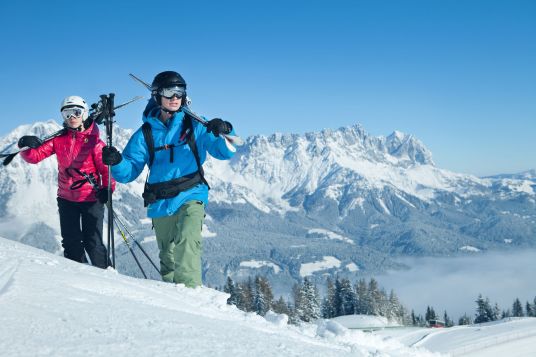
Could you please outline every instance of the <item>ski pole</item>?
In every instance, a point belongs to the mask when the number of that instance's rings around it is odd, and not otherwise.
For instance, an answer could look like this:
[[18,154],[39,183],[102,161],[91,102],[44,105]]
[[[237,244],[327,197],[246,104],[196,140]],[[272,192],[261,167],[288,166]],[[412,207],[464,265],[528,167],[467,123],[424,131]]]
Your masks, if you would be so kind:
[[151,264],[160,275],[160,269],[158,268],[150,257],[145,250],[141,245],[133,236],[129,231],[124,222],[120,219],[118,215],[114,212],[115,217],[117,221],[123,228],[126,232],[132,239],[134,242],[146,257]]
[[[128,248],[130,249],[130,246],[123,230],[131,237],[134,242],[156,270],[159,274],[161,269],[158,269],[149,255],[128,229],[125,223],[120,219],[115,210],[112,210],[114,222],[117,223],[117,228],[121,234]],[[81,176],[85,179],[74,182],[71,186],[71,190],[79,189],[84,183],[88,182],[92,186],[95,191],[97,191],[101,189],[98,184],[96,179],[92,174],[88,174],[75,168],[67,169],[68,174],[71,169]]]
[[[208,122],[190,110],[187,104],[181,105],[181,110],[206,127]],[[243,139],[238,136],[231,135],[227,134],[221,134],[224,138],[232,144],[236,146],[240,146],[244,145]],[[144,86],[150,91],[152,91],[151,86],[147,83],[134,75],[130,72],[129,76]]]
[[[5,158],[3,162],[3,166],[7,166],[14,158],[19,153],[30,149],[30,147],[25,147],[20,150],[16,152],[12,153],[4,154],[0,154],[0,158]],[[63,134],[66,130],[67,129],[63,128],[62,129],[42,139],[43,144],[44,143],[54,138]]]
[[[127,239],[124,232],[123,232],[119,226],[120,225],[116,225],[118,228],[118,230],[133,257],[136,263],[143,275],[146,280],[147,278],[147,276],[141,265]],[[115,213],[114,211],[114,218],[116,218]]]

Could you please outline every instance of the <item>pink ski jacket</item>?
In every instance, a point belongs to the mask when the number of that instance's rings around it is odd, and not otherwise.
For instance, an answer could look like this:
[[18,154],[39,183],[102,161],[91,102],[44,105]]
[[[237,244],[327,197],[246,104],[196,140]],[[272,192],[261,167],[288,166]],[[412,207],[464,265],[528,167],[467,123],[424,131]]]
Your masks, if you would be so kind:
[[[36,149],[29,149],[20,153],[21,157],[27,162],[33,164],[37,163],[50,156],[56,153],[58,165],[58,197],[75,202],[89,202],[97,200],[95,190],[89,182],[85,182],[79,189],[71,189],[73,183],[85,178],[74,169],[88,175],[92,173],[100,187],[108,187],[108,168],[102,163],[102,148],[106,145],[99,137],[99,131],[98,126],[92,123],[90,127],[83,132],[67,129],[65,133],[46,142]],[[112,189],[115,189],[115,182],[112,178]]]

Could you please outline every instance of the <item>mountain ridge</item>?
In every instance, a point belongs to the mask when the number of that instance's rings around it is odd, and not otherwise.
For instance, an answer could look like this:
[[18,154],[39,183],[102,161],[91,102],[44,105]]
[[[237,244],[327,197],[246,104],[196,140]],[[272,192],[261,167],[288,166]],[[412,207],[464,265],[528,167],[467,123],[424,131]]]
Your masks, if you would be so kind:
[[[226,274],[238,279],[256,273],[264,273],[284,288],[303,277],[305,270],[319,280],[326,274],[356,276],[403,268],[395,259],[402,256],[473,254],[477,251],[535,246],[536,225],[535,182],[529,179],[502,176],[481,178],[437,168],[424,144],[410,134],[395,131],[387,137],[375,137],[368,134],[360,124],[334,130],[326,129],[316,133],[258,135],[249,137],[231,161],[206,160],[205,175],[212,186],[205,227],[203,272],[206,283],[223,285]],[[59,252],[59,229],[55,204],[56,172],[55,157],[36,165],[27,165],[18,158],[0,172],[1,206],[0,233],[12,239],[46,247],[50,251]],[[124,219],[157,261],[157,247],[141,199],[146,172],[128,185],[120,184],[114,196],[114,208]],[[0,140],[0,147],[9,152],[20,135],[33,133],[43,136],[61,128],[54,121],[18,127]],[[132,275],[139,275],[122,246],[117,248],[120,270]],[[114,127],[114,145],[122,150],[133,130]],[[2,232],[16,220],[21,232]],[[28,216],[37,218],[28,223]],[[47,238],[39,237],[45,231]]]

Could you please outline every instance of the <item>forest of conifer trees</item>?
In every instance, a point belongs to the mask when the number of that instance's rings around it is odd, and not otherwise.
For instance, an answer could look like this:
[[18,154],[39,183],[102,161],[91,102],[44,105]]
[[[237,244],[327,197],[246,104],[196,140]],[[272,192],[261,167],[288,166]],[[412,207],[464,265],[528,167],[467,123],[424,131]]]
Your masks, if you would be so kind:
[[[223,290],[230,295],[227,302],[246,312],[255,312],[263,317],[270,310],[276,313],[288,315],[290,324],[298,324],[302,322],[311,322],[320,318],[328,319],[340,316],[358,314],[380,316],[385,317],[391,322],[406,326],[428,326],[429,321],[440,320],[446,327],[455,326],[455,321],[444,311],[442,315],[436,313],[432,306],[427,306],[424,316],[407,310],[401,303],[392,289],[388,295],[373,277],[368,281],[361,279],[353,284],[349,279],[327,278],[324,297],[320,297],[317,287],[310,279],[304,278],[301,284],[294,284],[290,301],[281,296],[275,299],[270,282],[262,276],[257,276],[244,281],[235,283],[229,276]],[[493,306],[488,299],[479,295],[475,302],[477,306],[474,318],[465,314],[458,319],[458,325],[465,325],[493,321],[509,317],[536,317],[536,296],[531,304],[528,300],[524,306],[517,297],[512,304],[512,309],[501,310],[496,302]]]

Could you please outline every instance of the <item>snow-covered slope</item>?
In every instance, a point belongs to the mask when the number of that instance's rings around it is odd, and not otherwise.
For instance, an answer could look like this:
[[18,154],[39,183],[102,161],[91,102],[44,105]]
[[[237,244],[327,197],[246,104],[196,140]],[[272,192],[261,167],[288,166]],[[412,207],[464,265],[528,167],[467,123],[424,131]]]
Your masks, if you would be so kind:
[[389,329],[375,331],[374,334],[389,340],[394,338],[408,346],[423,347],[431,351],[449,354],[453,356],[492,357],[500,357],[504,356],[513,357],[527,357],[536,356],[536,318],[529,317],[527,318],[510,318],[488,323],[437,329],[423,328],[411,328]]
[[0,237],[0,350],[2,356],[163,356],[338,356],[430,356],[434,355],[421,348],[410,348],[395,340],[388,341],[357,331],[349,331],[334,322],[323,322],[298,328],[286,325],[285,316],[272,314],[265,319],[251,313],[244,313],[225,303],[229,295],[207,288],[189,289],[179,285],[136,279],[120,275],[112,270],[105,271],[65,259]]
[[[536,246],[536,183],[530,173],[517,176],[481,178],[440,169],[434,164],[431,154],[422,143],[411,135],[396,132],[386,137],[369,136],[359,124],[349,127],[302,135],[282,134],[249,137],[231,161],[208,160],[205,165],[206,176],[212,187],[205,229],[203,272],[205,283],[223,286],[227,274],[237,279],[258,273],[269,276],[274,283],[288,288],[306,273],[321,280],[326,273],[352,277],[402,267],[394,258],[402,256],[477,254],[486,250]],[[0,234],[8,238],[41,247],[51,252],[59,251],[55,194],[56,166],[54,157],[36,166],[27,165],[17,158],[0,172]],[[146,174],[142,174],[134,183],[119,186],[114,198],[114,207],[156,260],[157,249],[150,221],[146,219],[141,197]],[[58,130],[59,126],[51,121],[18,128],[0,140],[0,147],[9,153],[19,136],[32,133],[42,136]],[[127,251],[118,247],[118,267],[121,272],[140,276]],[[123,148],[133,131],[115,127],[114,144]]]
[[0,351],[2,356],[149,356],[334,356],[440,356],[439,352],[454,356],[536,356],[536,318],[509,319],[487,324],[440,329],[392,327],[370,333],[345,329],[343,325],[353,326],[382,327],[378,318],[361,316],[341,317],[339,321],[323,321],[299,327],[288,326],[284,315],[269,314],[265,319],[251,313],[244,313],[225,303],[229,295],[207,288],[188,289],[184,286],[128,277],[111,270],[102,270],[70,261],[23,244],[0,238]]

